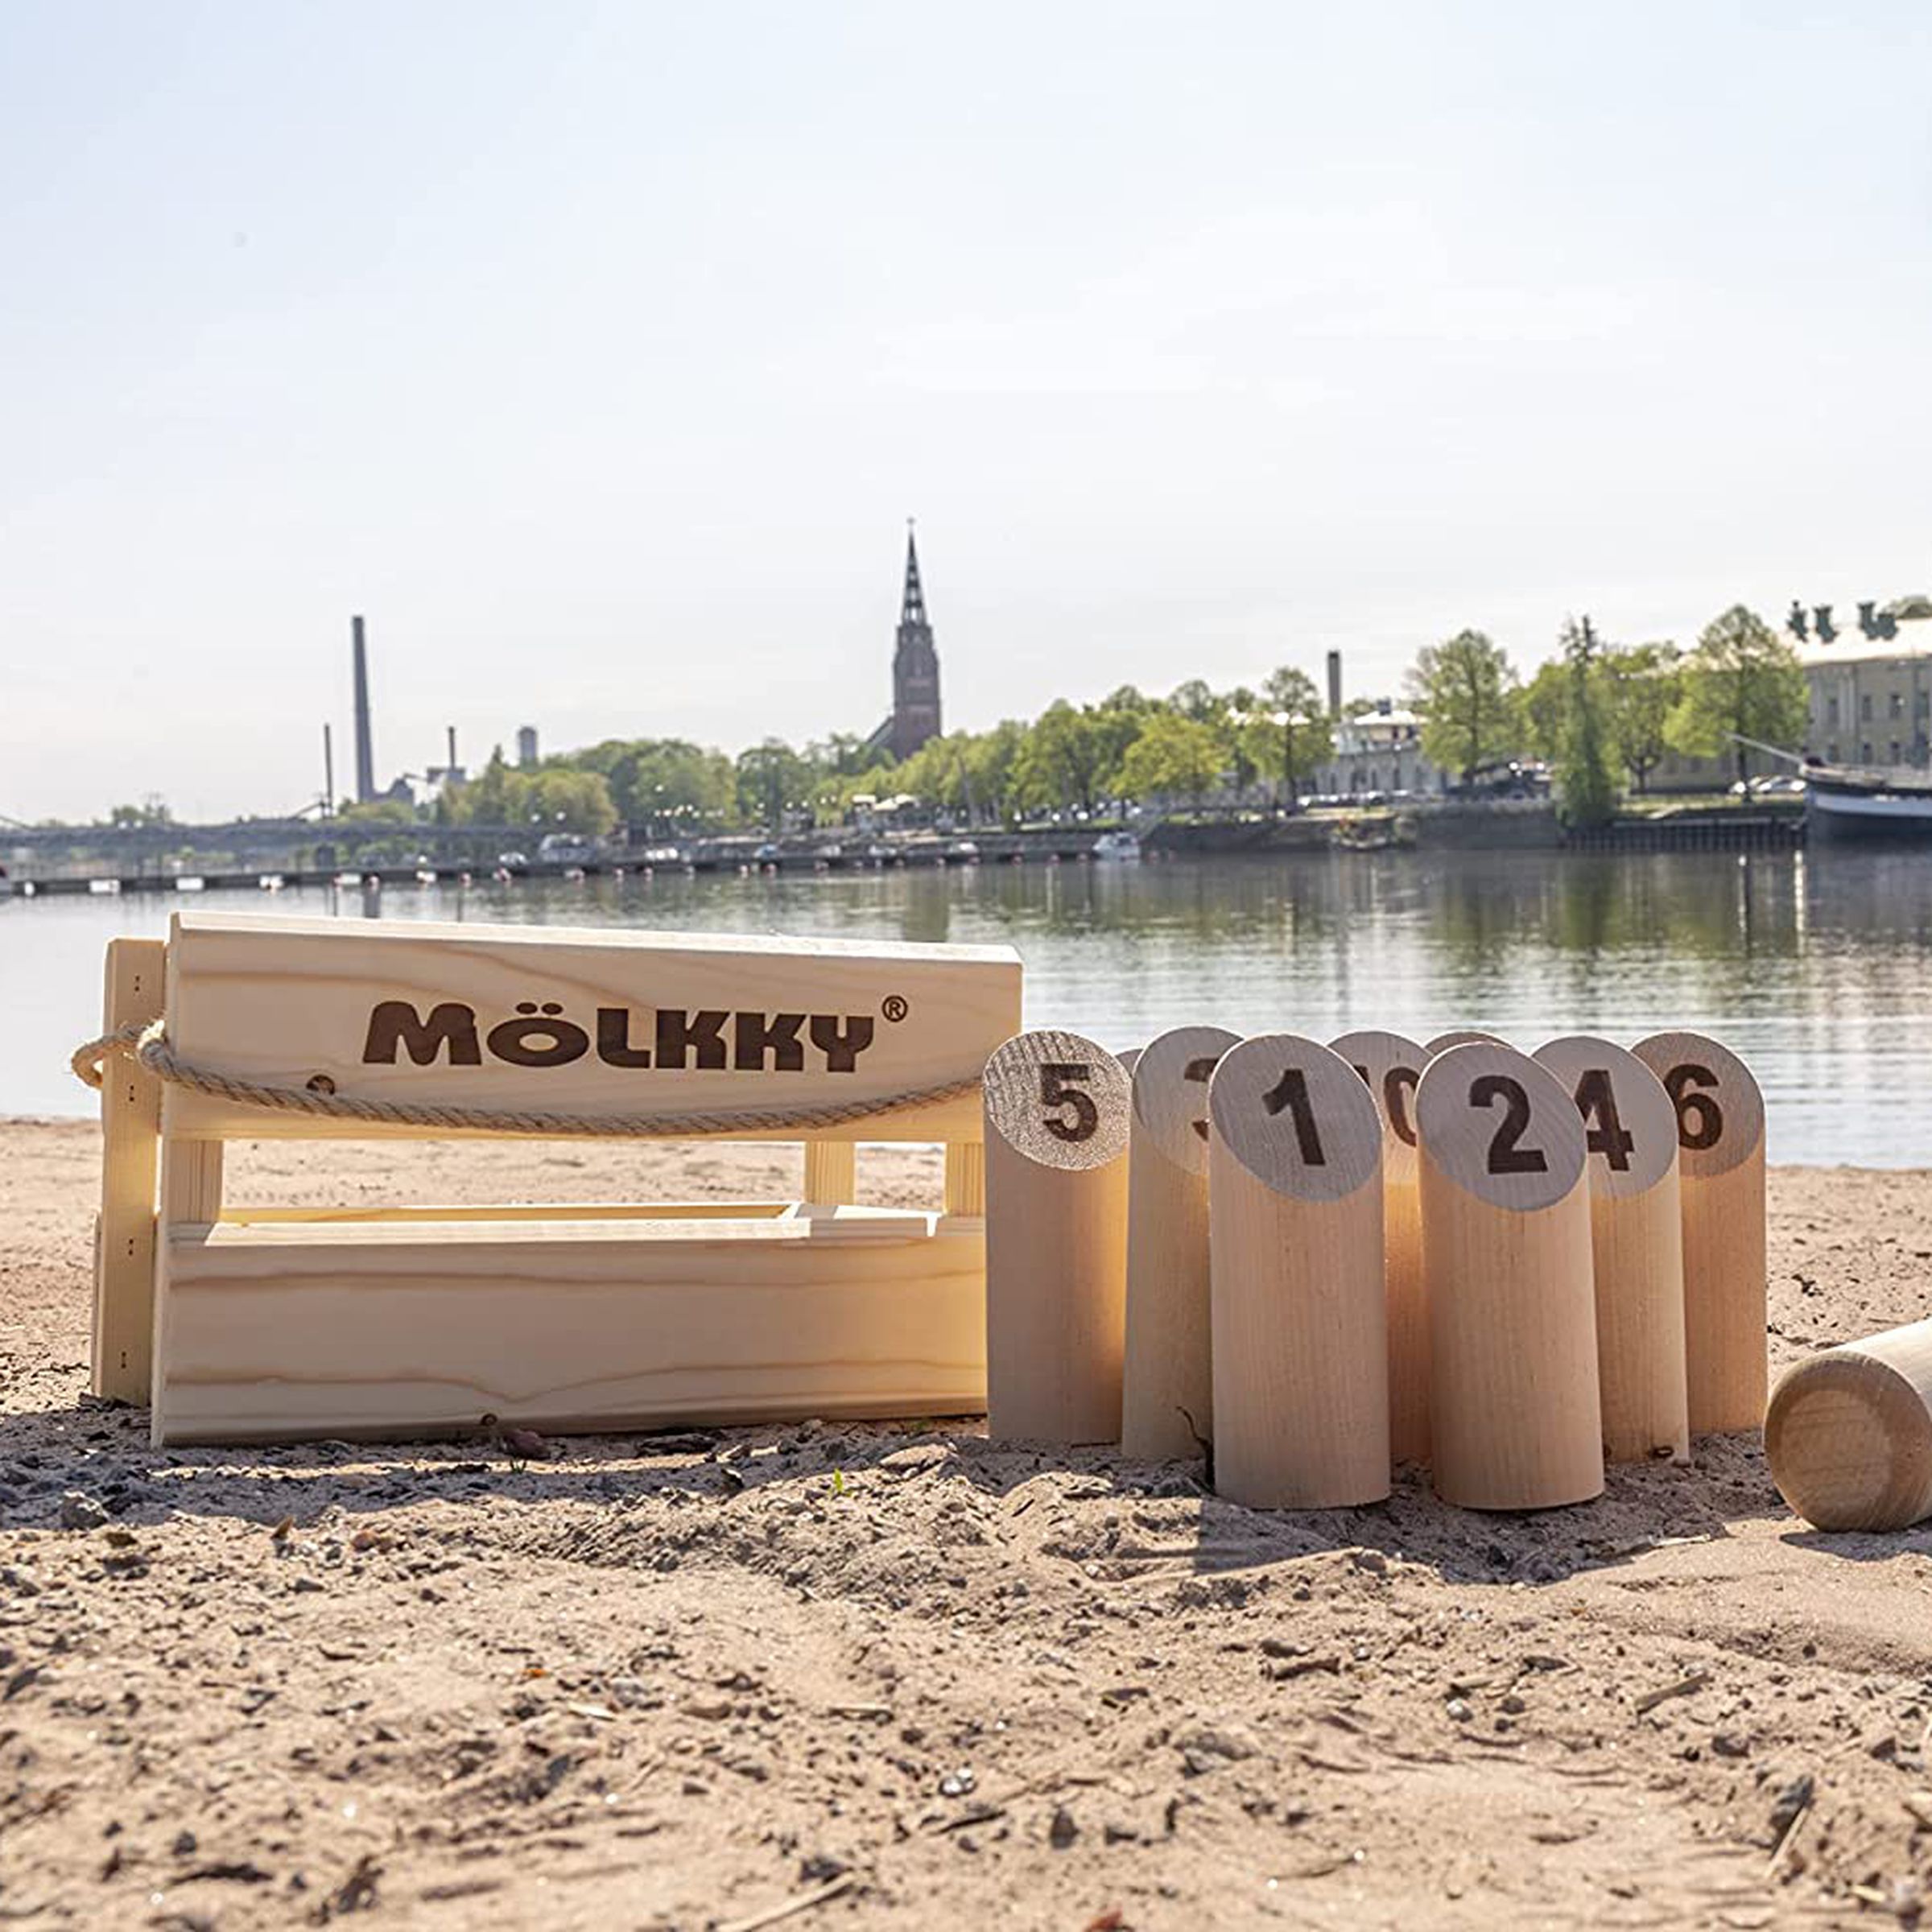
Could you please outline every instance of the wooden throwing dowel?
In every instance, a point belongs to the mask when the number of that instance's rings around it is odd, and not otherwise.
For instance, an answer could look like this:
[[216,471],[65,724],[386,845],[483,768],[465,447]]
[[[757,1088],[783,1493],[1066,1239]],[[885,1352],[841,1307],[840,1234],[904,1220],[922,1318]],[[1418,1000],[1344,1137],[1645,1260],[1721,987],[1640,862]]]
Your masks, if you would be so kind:
[[1220,1028],[1191,1026],[1163,1033],[1137,1054],[1133,1071],[1121,1443],[1124,1454],[1147,1459],[1193,1458],[1212,1438],[1207,1085],[1216,1063],[1239,1037]]
[[1686,1459],[1689,1451],[1685,1356],[1683,1272],[1677,1121],[1670,1099],[1651,1070],[1628,1051],[1599,1038],[1576,1034],[1551,1041],[1534,1055],[1575,1099],[1585,1129],[1604,1454],[1608,1460]]
[[1604,1484],[1583,1123],[1568,1093],[1546,1070],[1509,1048],[1477,1042],[1452,1048],[1428,1062],[1416,1093],[1423,1258],[1431,1331],[1430,1417],[1435,1487],[1444,1501],[1466,1507],[1502,1510],[1535,1509],[1589,1500]]
[[1674,1105],[1678,1128],[1686,1344],[1686,1360],[1689,1429],[1694,1435],[1756,1429],[1764,1419],[1768,1387],[1765,1109],[1758,1084],[1740,1059],[1716,1042],[1695,1033],[1669,1031],[1639,1042],[1633,1051],[1656,1074]]
[[1932,1516],[1932,1321],[1927,1319],[1815,1354],[1785,1372],[1770,1399],[1765,1424],[1766,1459],[1780,1493],[1798,1514],[1821,1530],[1899,1530]]
[[1325,1508],[1367,1504],[1390,1492],[1386,1314],[1382,1265],[1382,1130],[1373,1101],[1351,1067],[1322,1044],[1298,1036],[1277,1034],[1246,1040],[1222,1057],[1209,1084],[1209,1170],[1215,1486],[1220,1495],[1254,1508]]
[[1414,1042],[1392,1033],[1367,1030],[1344,1034],[1330,1046],[1367,1084],[1382,1122],[1385,1274],[1387,1308],[1391,1455],[1395,1463],[1426,1462],[1429,1454],[1429,1327],[1422,1274],[1414,1097],[1426,1055]]
[[1117,1441],[1121,1425],[1129,1099],[1128,1079],[1116,1059],[1088,1040],[1067,1032],[1043,1029],[1018,1034],[995,1051],[985,1071],[988,1424],[989,1438],[1072,1444]]

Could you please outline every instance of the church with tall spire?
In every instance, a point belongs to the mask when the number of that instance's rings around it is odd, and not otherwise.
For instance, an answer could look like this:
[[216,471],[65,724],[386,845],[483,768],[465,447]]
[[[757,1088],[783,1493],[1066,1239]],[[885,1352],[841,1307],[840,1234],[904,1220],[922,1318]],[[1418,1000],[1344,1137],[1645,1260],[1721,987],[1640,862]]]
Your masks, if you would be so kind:
[[893,701],[891,712],[868,742],[887,750],[896,761],[906,758],[942,731],[939,664],[931,625],[927,616],[914,531],[909,520],[902,605],[893,664]]

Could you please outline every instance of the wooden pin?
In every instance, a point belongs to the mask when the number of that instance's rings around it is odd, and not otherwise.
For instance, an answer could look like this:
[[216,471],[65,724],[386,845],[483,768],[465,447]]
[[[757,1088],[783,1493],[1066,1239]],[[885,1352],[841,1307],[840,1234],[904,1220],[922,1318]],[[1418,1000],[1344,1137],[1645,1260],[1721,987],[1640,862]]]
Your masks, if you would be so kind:
[[1331,1049],[1351,1065],[1368,1086],[1382,1123],[1385,1269],[1388,1317],[1391,1454],[1395,1463],[1426,1462],[1429,1454],[1429,1325],[1422,1274],[1414,1096],[1426,1057],[1423,1047],[1393,1033],[1366,1030],[1346,1034],[1331,1042]]
[[1932,1319],[1897,1328],[1811,1356],[1785,1372],[1771,1397],[1765,1423],[1766,1459],[1779,1492],[1798,1513],[1821,1530],[1899,1530],[1932,1516]]
[[1482,1031],[1470,1030],[1452,1030],[1439,1034],[1424,1044],[1422,1051],[1426,1056],[1431,1058],[1456,1046],[1472,1044],[1482,1044],[1507,1047],[1509,1043],[1494,1034]]
[[988,1429],[992,1439],[1075,1443],[1116,1441],[1120,1435],[1124,1345],[1129,1084],[1117,1059],[1088,1040],[1064,1031],[1042,1030],[1021,1034],[999,1047],[987,1063],[983,1083],[985,1118]]
[[1633,1055],[1604,1039],[1577,1034],[1551,1041],[1534,1055],[1576,1100],[1585,1128],[1604,1451],[1610,1462],[1687,1459],[1689,1449],[1685,1361],[1683,1269],[1677,1124],[1674,1109],[1655,1075]]
[[1713,1040],[1691,1032],[1669,1032],[1641,1041],[1632,1051],[1659,1079],[1677,1110],[1681,1179],[1688,1421],[1692,1434],[1756,1429],[1765,1415],[1769,1380],[1767,1345],[1767,1240],[1764,1104],[1756,1079],[1737,1056]]
[[1121,1445],[1126,1455],[1148,1459],[1194,1458],[1212,1435],[1209,1300],[1207,1097],[1208,1080],[1218,1060],[1239,1037],[1220,1028],[1194,1026],[1164,1033],[1137,1053],[1133,1073]]
[[1382,1265],[1382,1131],[1373,1101],[1349,1065],[1318,1042],[1277,1034],[1245,1041],[1222,1057],[1209,1083],[1212,1319],[1215,1484],[1219,1494],[1254,1508],[1323,1508],[1364,1504],[1386,1498],[1390,1488],[1386,1315]]
[[1416,1094],[1424,1270],[1431,1327],[1430,1417],[1435,1487],[1444,1501],[1471,1508],[1520,1510],[1585,1501],[1600,1493],[1604,1483],[1583,1123],[1569,1095],[1546,1070],[1508,1047],[1474,1042],[1450,1049],[1427,1063]]

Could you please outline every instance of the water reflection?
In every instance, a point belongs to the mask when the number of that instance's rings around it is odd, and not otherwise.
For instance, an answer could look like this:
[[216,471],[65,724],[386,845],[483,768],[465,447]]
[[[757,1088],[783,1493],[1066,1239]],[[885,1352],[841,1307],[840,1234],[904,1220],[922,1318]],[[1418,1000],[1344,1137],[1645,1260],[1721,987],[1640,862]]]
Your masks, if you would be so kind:
[[[1557,1032],[1596,1030],[1626,1040],[1667,1026],[1719,1033],[1752,1063],[1767,1088],[1774,1159],[1932,1165],[1932,856],[1831,852],[1811,855],[1345,854],[1268,861],[1012,866],[827,875],[640,875],[569,882],[372,890],[359,886],[200,902],[250,910],[392,919],[652,927],[1016,945],[1026,961],[1029,1019],[1070,1025],[1118,1047],[1179,1023],[1216,1023],[1244,1032],[1286,1027],[1325,1038],[1355,1026],[1385,1026],[1422,1038],[1454,1026],[1480,1027],[1531,1046]],[[163,931],[167,904],[130,899],[0,904],[0,991],[35,1023],[0,1051],[0,1111],[76,1113],[87,1101],[58,1071],[65,1046],[92,1024],[101,942],[112,933]]]

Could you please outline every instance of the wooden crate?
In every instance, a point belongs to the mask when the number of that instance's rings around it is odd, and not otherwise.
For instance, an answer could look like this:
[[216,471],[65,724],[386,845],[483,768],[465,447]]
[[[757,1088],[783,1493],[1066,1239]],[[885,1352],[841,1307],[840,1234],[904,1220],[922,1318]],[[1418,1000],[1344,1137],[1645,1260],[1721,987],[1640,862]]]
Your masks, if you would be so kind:
[[[727,1117],[709,1137],[804,1143],[807,1202],[746,1205],[223,1212],[222,1146],[229,1138],[433,1137],[501,1129],[363,1121],[276,1111],[166,1084],[159,1107],[159,1217],[147,1223],[156,1133],[152,1096],[110,1076],[96,1311],[96,1387],[151,1400],[157,1443],[423,1434],[499,1421],[564,1431],[812,1414],[879,1417],[976,1411],[985,1401],[985,1260],[980,1069],[1020,1024],[1020,962],[1009,950],[180,914],[164,946],[166,1037],[181,1061],[263,1085],[423,1105],[621,1121],[635,1134],[689,1139],[691,1114]],[[947,1199],[928,1212],[852,1207],[854,1142],[944,1141]],[[729,1124],[737,1116],[865,1104],[962,1083],[967,1089],[912,1107],[797,1129]],[[161,943],[121,941],[109,973],[109,1009],[149,1000]],[[130,1336],[152,1310],[152,1352],[143,1387]]]

